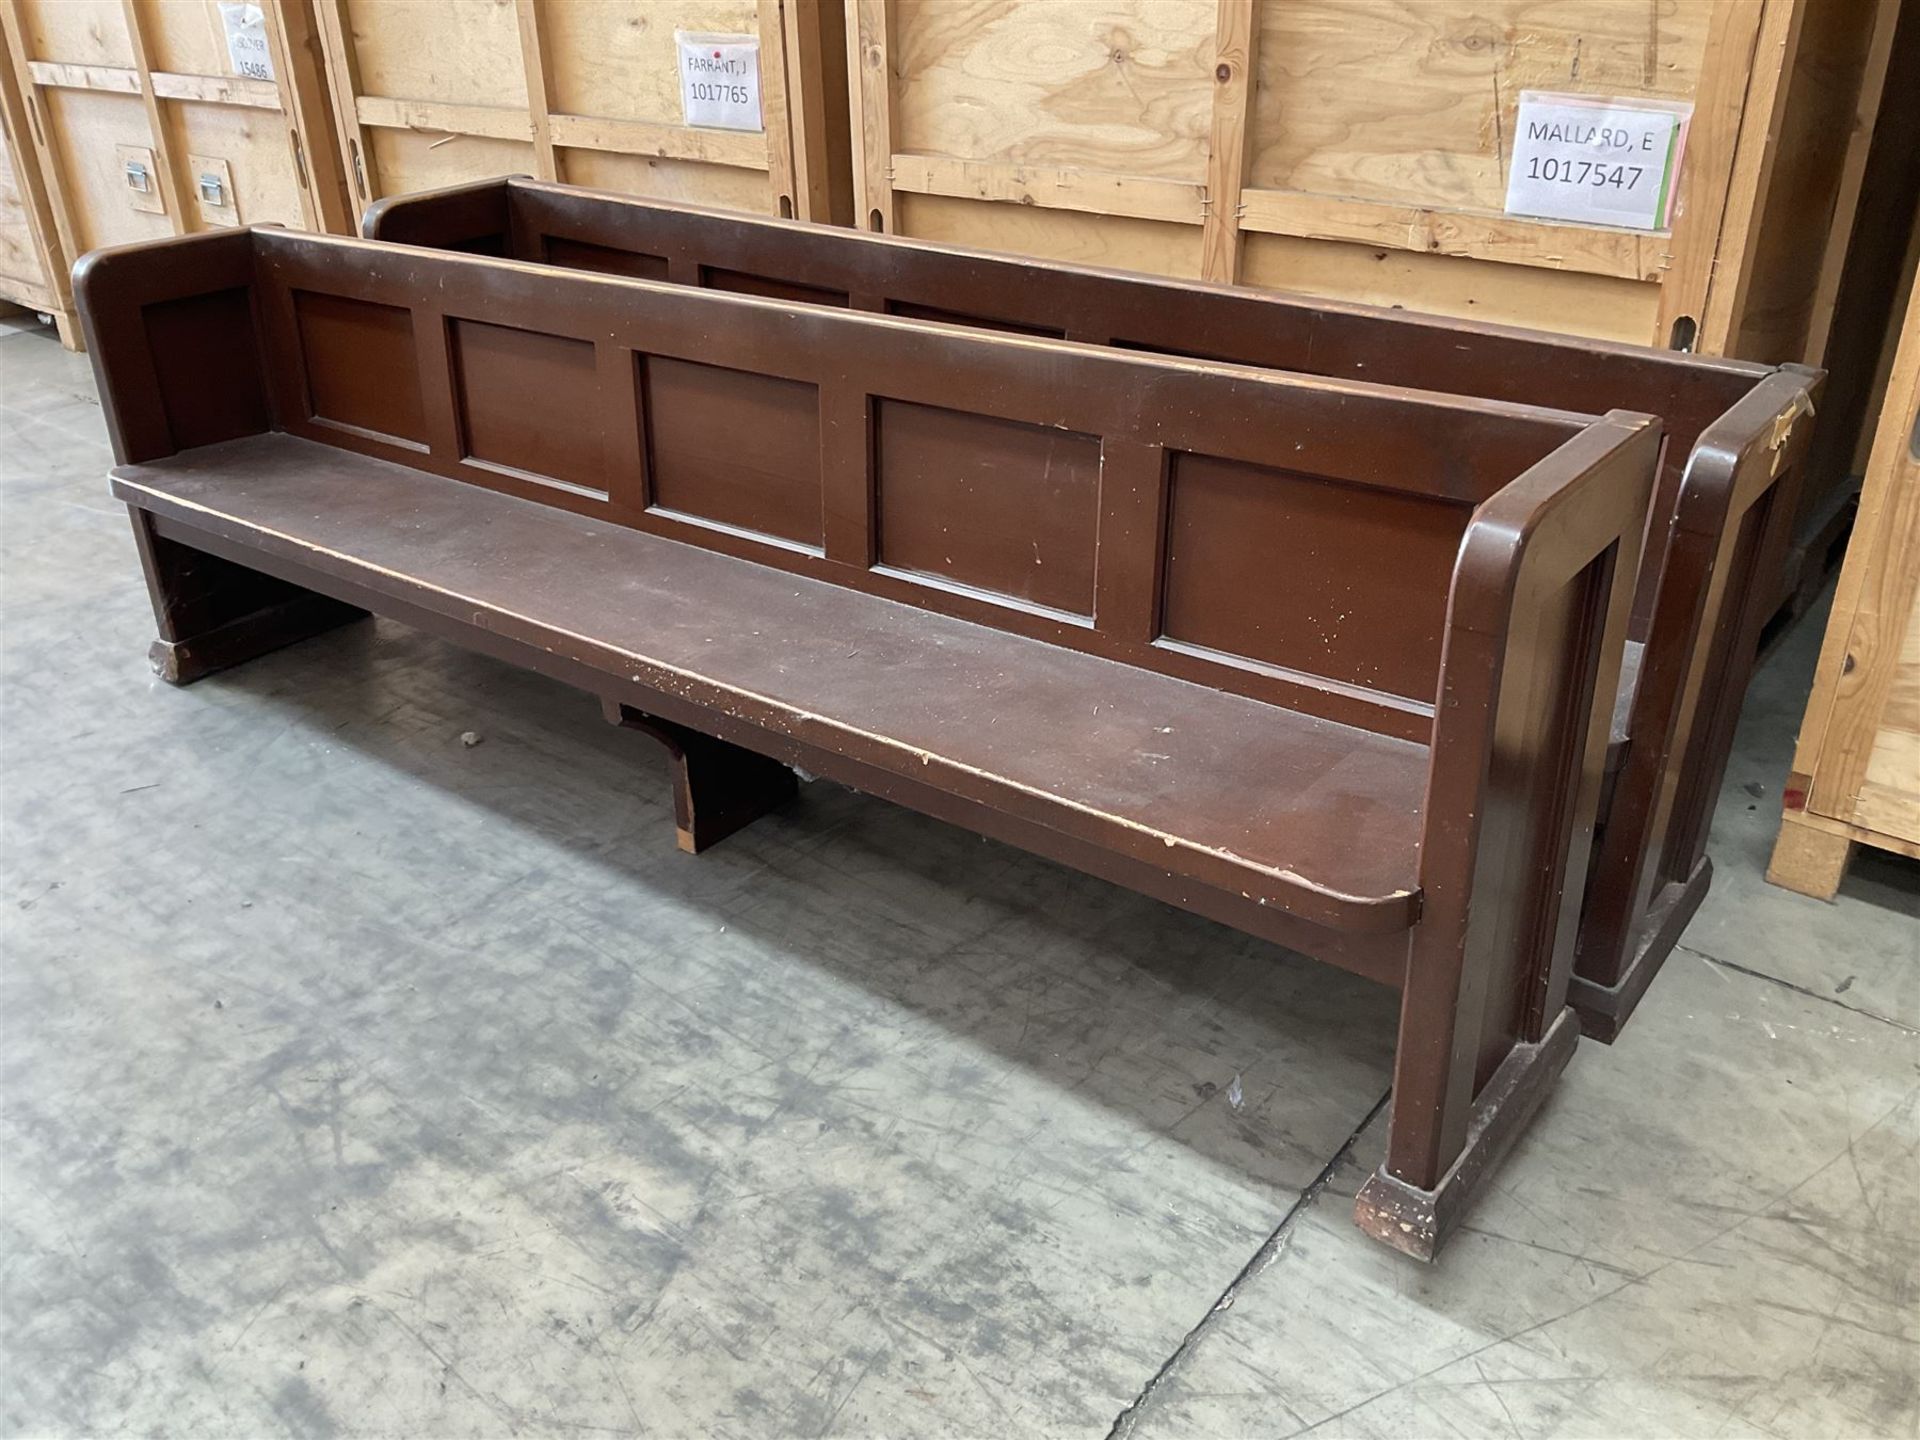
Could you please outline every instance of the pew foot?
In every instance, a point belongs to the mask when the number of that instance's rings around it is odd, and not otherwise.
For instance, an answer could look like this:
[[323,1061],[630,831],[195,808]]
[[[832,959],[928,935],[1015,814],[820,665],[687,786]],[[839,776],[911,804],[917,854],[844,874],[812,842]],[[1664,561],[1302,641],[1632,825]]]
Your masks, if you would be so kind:
[[1704,856],[1686,882],[1669,885],[1648,909],[1643,936],[1628,966],[1614,984],[1604,985],[1575,973],[1570,982],[1568,1002],[1577,1011],[1583,1036],[1608,1044],[1615,1041],[1708,893],[1712,866]]
[[310,637],[366,617],[366,610],[313,593],[303,593],[181,640],[155,639],[149,650],[149,661],[156,675],[171,685],[182,686]]
[[170,684],[181,686],[366,616],[367,610],[230,562],[158,534],[150,515],[134,510],[134,532],[159,632],[148,653],[155,674]]
[[1486,1185],[1499,1160],[1512,1148],[1574,1052],[1581,1028],[1573,1010],[1564,1008],[1539,1042],[1517,1044],[1475,1098],[1466,1146],[1432,1190],[1418,1188],[1390,1174],[1383,1165],[1362,1185],[1355,1203],[1355,1223],[1370,1236],[1414,1258],[1430,1263]]
[[798,778],[788,766],[747,749],[648,714],[608,698],[602,704],[609,722],[645,733],[660,741],[667,750],[678,848],[689,854],[700,854],[762,816],[798,796]]

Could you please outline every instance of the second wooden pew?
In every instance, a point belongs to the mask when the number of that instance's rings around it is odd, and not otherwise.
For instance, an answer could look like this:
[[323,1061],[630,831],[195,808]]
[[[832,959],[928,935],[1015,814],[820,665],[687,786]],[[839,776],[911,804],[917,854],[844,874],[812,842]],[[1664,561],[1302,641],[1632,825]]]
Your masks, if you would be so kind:
[[[1809,442],[1818,372],[1721,360],[1230,287],[1107,271],[650,201],[515,178],[383,200],[368,210],[363,227],[372,238],[855,310],[1579,411],[1622,408],[1660,416],[1668,436],[1648,529],[1602,807],[1603,827],[1588,880],[1571,996],[1589,1035],[1613,1040],[1703,898],[1711,877],[1706,838],[1775,575],[1785,559],[1796,502],[1796,463]],[[1380,557],[1354,556],[1357,576],[1372,575]]]

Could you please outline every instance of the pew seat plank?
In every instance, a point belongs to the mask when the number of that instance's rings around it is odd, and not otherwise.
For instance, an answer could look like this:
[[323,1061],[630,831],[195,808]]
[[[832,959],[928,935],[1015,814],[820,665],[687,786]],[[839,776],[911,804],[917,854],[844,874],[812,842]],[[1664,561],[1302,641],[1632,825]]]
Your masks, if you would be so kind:
[[278,432],[210,445],[114,470],[114,493],[210,550],[239,545],[264,570],[275,555],[448,618],[537,643],[604,670],[610,690],[625,681],[721,710],[773,734],[824,737],[895,773],[1042,810],[1040,823],[1084,841],[1132,851],[1194,881],[1226,888],[1333,930],[1379,935],[1409,928],[1419,916],[1419,853],[1429,747],[1362,730]]

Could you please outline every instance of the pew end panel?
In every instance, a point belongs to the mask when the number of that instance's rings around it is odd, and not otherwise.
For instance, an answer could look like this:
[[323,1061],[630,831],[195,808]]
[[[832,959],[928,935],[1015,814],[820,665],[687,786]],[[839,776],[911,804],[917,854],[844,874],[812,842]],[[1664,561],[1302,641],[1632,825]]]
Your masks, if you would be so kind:
[[1426,800],[1421,860],[1422,918],[1409,946],[1386,1160],[1356,1198],[1356,1218],[1370,1234],[1418,1258],[1431,1259],[1491,1167],[1519,1133],[1572,1052],[1579,1023],[1566,1003],[1584,877],[1589,861],[1649,492],[1654,484],[1662,435],[1655,418],[1615,411],[1478,508],[1461,548],[1453,582]]
[[[219,231],[180,247],[164,241],[90,253],[76,264],[74,276],[88,347],[115,458],[124,465],[270,430],[274,420],[254,307],[253,244],[247,231]],[[135,543],[159,632],[148,655],[157,676],[179,686],[366,615],[366,611],[167,539],[156,531],[150,516],[137,509],[130,512]]]
[[1791,540],[1797,472],[1813,434],[1806,418],[1814,411],[1824,380],[1823,372],[1790,365],[1767,377],[1703,432],[1692,452],[1659,550],[1658,597],[1632,700],[1632,736],[1593,856],[1570,996],[1587,1035],[1609,1043],[1617,1036],[1706,894],[1711,874],[1706,841],[1768,609],[1769,585]]
[[138,463],[185,449],[270,430],[274,424],[254,310],[254,243],[250,229],[208,232],[186,246],[160,240],[90,252],[74,264],[73,289],[87,300],[81,312],[89,355],[117,463]]

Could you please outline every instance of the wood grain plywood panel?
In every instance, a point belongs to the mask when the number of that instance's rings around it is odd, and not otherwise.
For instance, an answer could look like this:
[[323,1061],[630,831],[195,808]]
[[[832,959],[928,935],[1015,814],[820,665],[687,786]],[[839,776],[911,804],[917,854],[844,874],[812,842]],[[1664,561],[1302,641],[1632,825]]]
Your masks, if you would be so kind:
[[984,202],[940,196],[900,193],[893,198],[899,233],[933,241],[1074,262],[1138,270],[1178,277],[1200,277],[1202,229],[1192,225]]
[[121,0],[17,0],[27,51],[25,59],[131,68],[134,64],[134,52]]
[[671,4],[635,5],[629,0],[568,0],[545,8],[543,17],[553,109],[558,113],[647,121],[678,126],[683,123],[675,30],[757,36],[759,25],[757,0],[677,0]]
[[532,144],[483,137],[382,128],[368,131],[374,166],[380,179],[381,193],[390,194],[437,188],[496,175],[532,173],[535,165]]
[[155,69],[185,75],[221,76],[233,74],[217,0],[135,0],[149,44],[151,63]]
[[80,250],[166,236],[174,232],[170,216],[135,209],[130,202],[125,172],[115,149],[119,145],[151,146],[145,110],[137,97],[103,92],[60,89],[41,91],[64,183],[67,210]]
[[1262,0],[1258,14],[1260,29],[1250,183],[1262,188],[1499,211],[1505,199],[1507,160],[1521,89],[1691,99],[1707,47],[1707,7],[1664,0],[1498,0],[1495,5],[1409,4],[1403,0]]
[[1242,282],[1319,297],[1395,307],[1441,315],[1566,332],[1639,344],[1655,342],[1659,307],[1659,286],[1639,281],[1326,240],[1267,235],[1244,236]]
[[0,283],[17,293],[32,290],[36,295],[46,289],[46,280],[21,193],[14,174],[13,163],[4,135],[0,135]]
[[896,103],[892,119],[892,144],[899,151],[956,158],[1077,167],[1134,175],[1200,181],[1205,175],[1216,13],[1215,0],[1066,0],[957,4],[944,0],[898,0],[892,6],[891,56]]
[[1690,100],[1699,80],[1706,47],[1708,6],[1676,0],[1499,0],[1469,6],[1405,0],[1260,0],[1249,185],[1438,206],[1501,210],[1519,93],[1526,89]]
[[766,170],[668,158],[571,148],[563,151],[567,181],[583,186],[765,214],[777,212]]
[[[240,223],[296,222],[301,213],[301,191],[291,152],[291,133],[285,117],[278,112],[215,104],[174,103],[167,108],[167,118],[174,137],[174,152],[185,166],[190,154],[226,160]],[[189,166],[185,177],[190,197],[199,177]]]
[[1889,683],[1880,729],[1874,740],[1854,818],[1857,823],[1920,844],[1920,593],[1916,593],[1895,669]]
[[405,99],[503,107],[526,107],[527,95],[516,12],[512,4],[466,3],[456,7],[457,23],[451,23],[447,8],[414,0],[347,0],[346,6],[363,94]]

